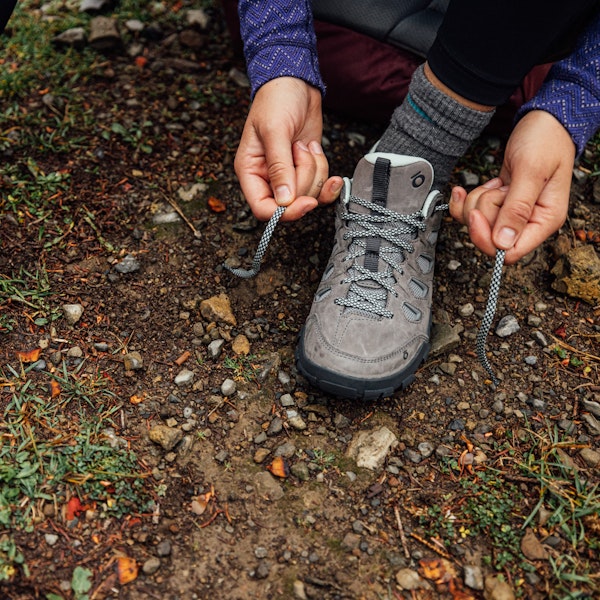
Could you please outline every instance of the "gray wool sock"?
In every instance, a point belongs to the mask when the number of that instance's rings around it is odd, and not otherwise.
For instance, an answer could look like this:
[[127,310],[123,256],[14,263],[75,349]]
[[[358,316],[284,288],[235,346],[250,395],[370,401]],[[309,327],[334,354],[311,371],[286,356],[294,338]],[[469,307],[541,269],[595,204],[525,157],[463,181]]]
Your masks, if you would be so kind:
[[495,111],[484,112],[464,106],[434,86],[427,78],[422,65],[414,73],[407,96],[403,102],[394,112],[389,125],[378,144],[376,150],[424,158],[432,164],[435,176],[434,185],[440,190],[448,181],[453,168],[458,160],[490,121]]

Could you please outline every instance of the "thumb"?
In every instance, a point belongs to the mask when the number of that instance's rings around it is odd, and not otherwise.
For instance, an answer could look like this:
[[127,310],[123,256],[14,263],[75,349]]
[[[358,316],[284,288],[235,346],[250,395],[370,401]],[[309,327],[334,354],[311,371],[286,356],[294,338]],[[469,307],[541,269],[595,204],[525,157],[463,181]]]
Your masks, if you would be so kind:
[[292,141],[281,137],[281,135],[276,132],[263,139],[268,179],[276,202],[279,206],[287,206],[292,203],[296,195],[296,179],[294,163],[292,152]]
[[492,239],[497,249],[510,250],[516,243],[528,223],[539,196],[543,189],[543,182],[522,173],[518,174],[513,173],[511,181],[503,204],[500,208],[492,232]]

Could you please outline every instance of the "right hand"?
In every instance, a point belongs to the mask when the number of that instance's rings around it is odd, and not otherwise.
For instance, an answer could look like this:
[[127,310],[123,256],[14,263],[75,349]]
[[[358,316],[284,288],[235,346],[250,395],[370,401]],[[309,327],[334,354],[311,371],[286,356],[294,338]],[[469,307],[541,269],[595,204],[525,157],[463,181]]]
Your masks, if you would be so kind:
[[270,81],[262,86],[256,94],[248,115],[236,155],[234,165],[244,195],[255,217],[261,220],[268,220],[278,206],[288,206],[281,220],[289,221],[298,219],[320,204],[329,204],[337,198],[343,184],[342,177],[328,177],[328,163],[321,146],[322,128],[321,92],[301,79],[282,77]]

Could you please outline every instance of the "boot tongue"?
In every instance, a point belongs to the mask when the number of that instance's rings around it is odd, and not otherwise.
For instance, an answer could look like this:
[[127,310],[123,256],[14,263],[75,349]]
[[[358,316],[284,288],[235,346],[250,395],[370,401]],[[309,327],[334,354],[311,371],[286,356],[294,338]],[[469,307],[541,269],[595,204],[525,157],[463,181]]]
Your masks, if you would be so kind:
[[[352,187],[357,196],[380,206],[405,215],[421,212],[431,188],[433,177],[432,166],[425,160],[393,154],[375,152],[367,155],[358,163],[353,178]],[[376,273],[380,267],[379,252],[382,240],[378,237],[364,238],[366,245],[365,257],[360,261],[365,268]],[[366,214],[376,214],[376,212],[354,202],[350,198],[349,211]],[[361,282],[362,286],[371,287],[368,282]],[[394,227],[393,223],[381,227]]]

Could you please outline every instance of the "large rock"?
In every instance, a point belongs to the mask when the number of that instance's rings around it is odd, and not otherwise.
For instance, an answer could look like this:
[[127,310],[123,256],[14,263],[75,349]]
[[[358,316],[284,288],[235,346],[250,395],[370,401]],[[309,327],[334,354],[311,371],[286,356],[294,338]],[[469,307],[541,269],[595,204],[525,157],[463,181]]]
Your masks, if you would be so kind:
[[386,427],[384,426],[374,430],[359,432],[352,440],[347,450],[347,455],[351,458],[355,460],[358,467],[366,468],[372,470],[379,470],[382,466],[388,454],[398,443],[396,435]]
[[88,40],[91,46],[98,50],[109,50],[117,48],[121,45],[121,38],[117,26],[117,21],[112,18],[101,16],[93,18],[90,22],[90,32]]
[[573,249],[559,259],[551,272],[557,277],[552,284],[553,289],[584,301],[594,306],[600,304],[600,259],[592,245],[585,245]]

